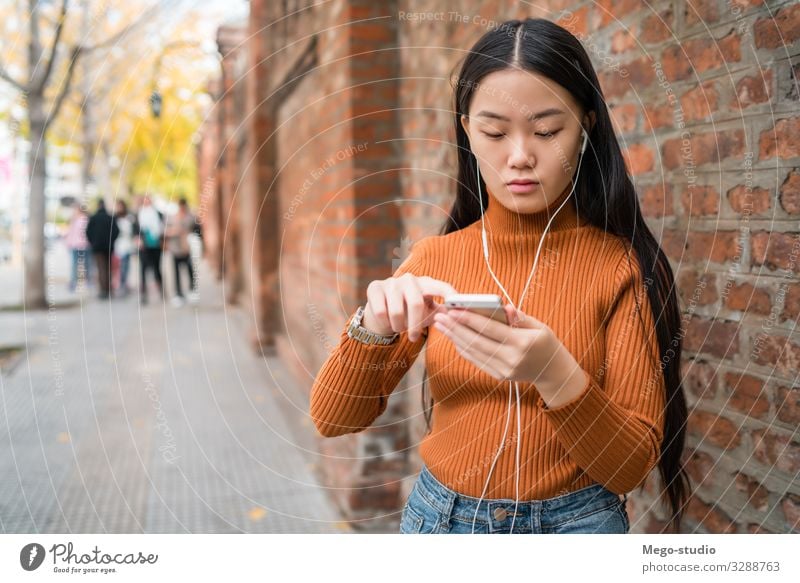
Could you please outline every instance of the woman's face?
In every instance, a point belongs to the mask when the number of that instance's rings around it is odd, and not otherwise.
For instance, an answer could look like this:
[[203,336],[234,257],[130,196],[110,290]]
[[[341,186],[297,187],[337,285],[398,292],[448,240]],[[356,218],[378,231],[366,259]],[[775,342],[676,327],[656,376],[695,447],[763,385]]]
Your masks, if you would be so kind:
[[[582,138],[581,131],[582,121],[588,132],[594,119],[594,114],[584,115],[580,106],[566,89],[547,78],[537,74],[516,69],[508,69],[488,74],[474,90],[468,116],[461,115],[461,122],[469,138],[470,148],[478,159],[481,175],[492,194],[506,207],[516,212],[527,214],[544,210],[553,204],[570,184],[575,171]],[[532,181],[539,184],[515,185],[510,183],[516,180]]]

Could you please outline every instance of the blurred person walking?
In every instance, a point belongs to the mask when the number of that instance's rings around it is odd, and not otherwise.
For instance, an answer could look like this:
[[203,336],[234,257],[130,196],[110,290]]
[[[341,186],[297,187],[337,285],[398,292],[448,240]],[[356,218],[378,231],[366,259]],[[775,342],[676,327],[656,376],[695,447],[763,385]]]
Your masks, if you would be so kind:
[[86,236],[91,246],[98,269],[98,299],[108,299],[111,294],[111,259],[114,249],[115,242],[119,234],[119,230],[115,218],[106,211],[104,199],[99,199],[97,203],[97,209],[94,215],[89,219],[86,229]]
[[115,215],[119,231],[119,236],[115,244],[114,253],[118,260],[118,279],[115,277],[117,291],[122,295],[127,295],[131,292],[128,283],[129,266],[131,257],[134,250],[134,230],[135,218],[129,211],[126,203],[122,200],[117,200],[115,207]]
[[73,212],[65,239],[65,244],[70,251],[72,264],[69,288],[70,292],[75,292],[80,280],[87,284],[91,282],[91,262],[89,261],[90,245],[86,235],[86,229],[89,221],[89,217],[80,203],[76,202],[73,206]]
[[196,218],[189,209],[187,200],[182,197],[179,201],[179,207],[177,212],[168,218],[165,231],[167,248],[173,259],[175,279],[175,295],[171,303],[178,307],[183,305],[185,299],[183,293],[181,283],[181,266],[185,267],[189,280],[189,299],[193,304],[197,299],[195,274],[192,262],[189,235],[195,231]]
[[141,301],[144,305],[148,302],[147,283],[146,277],[147,271],[152,271],[162,300],[164,296],[164,292],[161,268],[161,259],[164,236],[164,226],[163,215],[153,205],[149,195],[144,195],[140,200],[141,202],[137,217],[134,232],[138,237],[138,241],[140,268],[140,285]]

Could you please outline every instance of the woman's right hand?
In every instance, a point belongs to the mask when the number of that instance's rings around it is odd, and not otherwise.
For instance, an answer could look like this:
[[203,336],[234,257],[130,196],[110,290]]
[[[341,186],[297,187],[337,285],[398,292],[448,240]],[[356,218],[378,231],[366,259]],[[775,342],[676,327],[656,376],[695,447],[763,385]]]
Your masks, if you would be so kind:
[[372,281],[367,288],[368,301],[365,310],[362,325],[369,330],[378,334],[387,335],[408,330],[409,341],[415,341],[422,335],[422,329],[431,325],[435,314],[441,311],[446,312],[446,308],[433,300],[434,295],[444,297],[458,292],[448,283],[425,276],[416,276],[410,273],[405,273],[398,277]]

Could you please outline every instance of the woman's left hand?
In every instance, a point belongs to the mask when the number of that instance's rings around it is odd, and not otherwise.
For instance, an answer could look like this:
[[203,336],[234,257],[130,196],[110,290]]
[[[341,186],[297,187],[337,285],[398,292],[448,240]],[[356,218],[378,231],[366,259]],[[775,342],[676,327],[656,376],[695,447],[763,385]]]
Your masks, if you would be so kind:
[[581,367],[555,334],[545,323],[506,304],[504,308],[509,325],[465,309],[450,309],[447,314],[436,314],[434,325],[454,343],[458,352],[465,358],[498,380],[509,380],[535,383],[541,395],[554,395],[566,380],[583,371]]

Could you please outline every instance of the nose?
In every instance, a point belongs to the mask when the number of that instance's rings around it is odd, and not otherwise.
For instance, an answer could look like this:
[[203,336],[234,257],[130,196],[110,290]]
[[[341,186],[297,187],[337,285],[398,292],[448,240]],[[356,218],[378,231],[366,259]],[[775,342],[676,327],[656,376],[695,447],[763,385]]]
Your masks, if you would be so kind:
[[511,168],[534,168],[536,160],[531,143],[527,141],[525,137],[521,138],[511,142],[511,151],[509,154],[508,163]]

